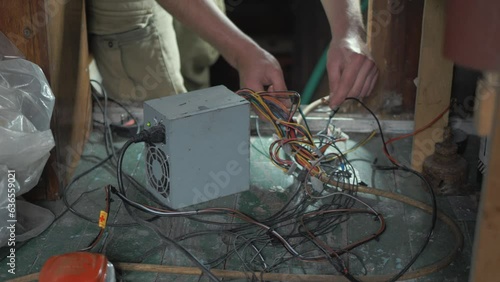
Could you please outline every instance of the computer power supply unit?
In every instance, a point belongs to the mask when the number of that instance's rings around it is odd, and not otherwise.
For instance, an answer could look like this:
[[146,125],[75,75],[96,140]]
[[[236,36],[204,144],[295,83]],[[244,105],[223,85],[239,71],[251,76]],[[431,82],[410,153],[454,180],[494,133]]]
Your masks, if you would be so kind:
[[159,124],[164,125],[166,134],[165,143],[146,145],[146,166],[147,188],[157,199],[173,208],[182,208],[232,194],[248,190],[249,186],[249,173],[250,103],[222,85],[201,90],[147,101],[144,105],[144,123],[146,128]]

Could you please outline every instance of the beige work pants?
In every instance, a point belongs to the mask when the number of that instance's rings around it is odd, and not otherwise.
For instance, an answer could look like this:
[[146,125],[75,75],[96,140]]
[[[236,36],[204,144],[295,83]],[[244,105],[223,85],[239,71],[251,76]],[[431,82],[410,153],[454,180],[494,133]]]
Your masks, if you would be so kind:
[[[87,8],[91,50],[103,79],[103,84],[110,96],[120,101],[138,102],[184,92],[209,86],[209,67],[218,59],[219,53],[207,43],[179,23],[167,12],[153,0],[89,0]],[[223,10],[223,0],[218,0],[218,4]]]

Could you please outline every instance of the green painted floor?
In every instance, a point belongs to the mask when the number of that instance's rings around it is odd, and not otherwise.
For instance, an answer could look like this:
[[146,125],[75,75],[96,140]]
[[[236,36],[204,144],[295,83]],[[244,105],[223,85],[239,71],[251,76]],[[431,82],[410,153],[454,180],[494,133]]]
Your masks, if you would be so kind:
[[[389,199],[360,194],[361,198],[371,205],[387,219],[387,229],[378,241],[372,241],[356,249],[345,257],[353,274],[369,275],[394,273],[401,269],[420,245],[430,224],[430,215],[419,210]],[[123,227],[108,228],[104,238],[95,250],[103,253],[113,262],[131,262],[186,266],[193,266],[180,252],[165,243],[151,230],[134,224],[115,195],[111,208],[109,223],[127,225]],[[18,249],[16,253],[17,260],[16,277],[39,271],[46,260],[54,255],[75,251],[88,245],[98,232],[97,225],[86,221],[67,211],[62,201],[37,203],[52,210],[59,217],[47,230]],[[251,187],[250,191],[202,204],[198,207],[220,206],[237,208],[257,218],[265,217],[281,207],[293,189],[293,179],[274,167],[268,159],[256,150],[266,151],[271,138],[264,137],[260,139],[254,137],[251,153]],[[381,142],[377,136],[366,145],[347,156],[358,172],[360,180],[371,186],[403,194],[428,203],[430,199],[419,180],[403,173],[391,171],[373,171],[372,164],[376,158],[378,164],[388,164],[381,151]],[[438,197],[438,208],[455,219],[463,232],[465,244],[462,251],[450,266],[436,273],[409,281],[467,281],[468,277],[475,222],[475,199],[469,196]],[[103,166],[77,181],[68,194],[69,202],[77,201],[74,208],[84,215],[97,219],[99,211],[104,205],[103,187],[107,184],[116,185],[115,169],[110,166]],[[447,254],[452,248],[454,241],[449,229],[439,220],[430,244],[411,269],[416,269],[433,263]],[[230,242],[223,236],[211,235],[182,241],[183,245],[202,261],[208,261],[228,249]],[[360,219],[359,223],[355,220],[350,220],[334,232],[329,243],[335,246],[347,243],[377,226],[376,222],[370,223],[365,219]],[[75,174],[79,174],[91,167],[106,155],[101,134],[96,130],[89,140]],[[321,262],[305,262],[291,260],[276,271],[288,273],[337,274],[330,264]],[[167,218],[153,221],[171,238],[200,229],[202,224],[179,218]],[[206,277],[129,272],[118,275],[124,281],[209,281]],[[135,145],[128,151],[124,165],[124,170],[140,181],[144,181],[143,149],[142,145]],[[411,146],[411,139],[397,142],[393,154],[399,158],[408,158]],[[231,259],[222,264],[226,269],[241,270],[245,269],[237,259]],[[0,281],[15,277],[7,273],[5,262],[0,264]],[[365,134],[351,134],[348,147],[365,138]],[[129,185],[130,195],[144,201],[146,196]],[[114,144],[124,144],[123,140]]]

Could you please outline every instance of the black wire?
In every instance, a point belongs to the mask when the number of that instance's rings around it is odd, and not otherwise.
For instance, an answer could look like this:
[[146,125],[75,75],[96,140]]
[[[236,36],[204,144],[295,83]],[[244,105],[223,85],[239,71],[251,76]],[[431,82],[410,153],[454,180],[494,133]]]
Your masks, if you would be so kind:
[[[54,221],[54,222],[64,215],[65,213],[69,211],[80,218],[95,224],[99,222],[98,221],[81,213],[73,207],[81,200],[83,195],[100,189],[102,188],[98,188],[88,191],[84,192],[78,196],[78,197],[74,202],[70,204],[67,198],[72,186],[80,179],[96,169],[103,165],[112,158],[112,155],[108,155],[107,157],[103,159],[93,156],[99,160],[99,162],[90,168],[78,175],[74,177],[68,185],[62,191],[62,195],[61,197],[66,208]],[[134,222],[132,223],[124,223],[120,224],[112,223],[108,223],[107,226],[112,227],[128,227],[135,226],[138,224]],[[149,221],[153,221],[159,218],[155,216],[147,220]],[[136,181],[134,178],[127,174],[125,174],[127,178]],[[135,185],[137,183],[132,183]]]
[[[98,243],[101,239],[105,231],[106,223],[105,221],[104,223],[104,227],[100,226],[100,230],[96,236],[87,247],[81,249],[80,251],[88,251],[94,248]],[[110,188],[111,187],[108,186],[104,187],[105,191],[105,198],[106,206],[104,211],[106,214],[106,216],[109,215],[110,207],[111,203],[110,192]]]
[[[152,230],[163,240],[167,243],[175,247],[180,251],[190,260],[194,263],[213,281],[220,281],[212,272],[191,253],[184,247],[174,240],[163,234],[163,232],[155,225],[151,223],[146,221],[138,216],[134,213],[129,205],[125,204],[124,206],[130,216],[139,224]],[[117,171],[118,190],[125,196],[126,196],[125,188],[123,184],[122,167],[124,156],[128,148],[133,144],[132,140],[128,140],[124,145],[118,158]]]
[[[70,182],[62,191],[62,199],[67,209],[60,216],[66,213],[68,210],[80,218],[95,224],[99,222],[98,221],[79,212],[75,209],[73,207],[79,200],[82,195],[87,192],[82,193],[76,201],[71,204],[69,204],[67,197],[72,186],[80,179],[101,166],[105,164],[108,160],[112,159],[115,155],[115,150],[113,146],[113,143],[109,144],[108,141],[112,142],[112,137],[108,137],[108,134],[112,134],[110,130],[109,125],[106,121],[107,119],[106,110],[106,106],[103,107],[96,96],[95,92],[92,92],[98,106],[103,113],[104,117],[105,125],[105,131],[104,133],[106,150],[108,153],[107,157],[101,160],[96,164],[73,178]],[[110,227],[126,227],[135,226],[137,223],[126,223],[122,224],[110,223],[107,225]],[[92,82],[96,82],[100,86],[102,91],[105,91],[101,84],[93,79]],[[110,155],[108,148],[110,144],[112,153]],[[158,217],[155,217],[148,220],[151,221]],[[133,178],[126,175],[128,179]]]
[[[312,244],[315,248],[324,254],[324,258],[328,261],[351,281],[357,281],[347,271],[345,267],[339,269],[339,264],[345,265],[340,257],[333,258],[319,245],[308,237],[298,224],[298,220],[315,201],[303,196],[300,192],[300,188],[303,184],[304,180],[299,182],[297,191],[278,212],[265,219],[259,221],[260,223],[268,225],[273,232],[280,230],[280,235],[287,228],[291,229],[287,234],[283,233],[283,240],[289,240],[295,238],[301,238],[300,242],[293,244],[292,250],[307,243]],[[230,231],[226,234],[230,234],[236,238],[248,238],[245,240],[234,241],[234,249],[216,259],[211,261],[208,265],[219,264],[228,259],[233,255],[237,255],[240,259],[247,270],[249,269],[253,261],[247,262],[243,260],[244,256],[240,256],[239,250],[244,251],[251,247],[256,248],[261,245],[257,254],[252,250],[252,254],[258,255],[261,253],[262,249],[269,245],[274,245],[275,238],[263,230],[258,228],[251,224],[244,224],[228,230]],[[124,151],[130,146],[129,141],[123,148],[118,161],[117,172],[118,186],[122,195],[118,194],[124,202],[128,212],[135,217],[137,216],[133,211],[129,205],[157,215],[161,213],[150,209],[146,209],[141,205],[126,198],[122,177],[121,163],[123,162],[123,157]],[[307,229],[314,234],[319,236],[332,230],[341,223],[348,219],[340,216],[320,216],[315,217],[316,225]],[[326,210],[333,207],[338,208],[343,206],[347,208],[352,206],[355,202],[351,198],[339,196],[340,197],[332,197],[331,202],[320,207],[320,209]],[[334,147],[339,153],[340,161],[346,169],[352,171],[352,178],[356,184],[357,179],[355,171],[342,154],[339,149]],[[286,113],[271,103],[267,105],[278,119],[288,120]],[[187,235],[183,238],[190,238],[207,234],[221,234],[221,231],[209,230],[204,232],[198,232],[195,234]],[[341,172],[334,169],[329,178],[335,178],[342,182],[346,179]],[[292,257],[307,258],[306,253],[310,252],[307,248],[304,252],[297,251],[291,252]],[[279,265],[287,260],[283,259],[268,267],[268,269],[276,269]],[[160,232],[161,237],[166,240],[160,230],[156,230],[154,224],[151,228],[157,232]],[[287,129],[281,126],[277,126],[285,134]],[[312,220],[306,220],[306,224],[312,222]],[[292,206],[288,206],[294,203],[296,203]],[[289,252],[289,248],[285,246]]]
[[[135,116],[124,104],[113,98],[108,96],[106,91],[106,94],[105,93],[105,89],[102,84],[98,81],[93,79],[89,81],[95,83],[99,86],[104,97],[107,97],[108,100],[113,102],[117,104],[120,107],[125,110],[128,115],[133,119],[135,123],[138,127],[140,126],[139,121]],[[98,99],[99,99],[97,96],[95,97]]]
[[[127,199],[125,194],[123,194],[124,190],[121,188],[121,189],[120,193],[118,193],[114,192],[121,197],[124,202],[136,208],[138,208],[144,211],[147,211],[151,213],[160,214],[159,211],[155,211],[149,208],[144,207],[139,204],[128,199]],[[291,254],[295,257],[299,257],[303,259],[307,259],[310,257],[305,257],[299,253],[295,251],[290,251],[291,249],[285,245],[284,245]],[[162,214],[165,216],[172,216],[173,213],[174,214],[173,216],[182,216],[181,213],[175,213],[170,212],[166,213],[161,213]],[[242,246],[234,248],[237,250],[242,247],[244,248],[250,244],[246,243]],[[190,214],[197,213],[197,211],[189,211],[188,213]],[[267,235],[261,231],[260,232],[260,236],[265,235]],[[224,259],[228,257],[227,253],[226,255],[221,258]],[[328,260],[330,260],[330,256],[324,257]],[[341,273],[348,274],[346,270],[345,270]],[[118,178],[120,178],[119,174],[121,173],[117,172]],[[120,187],[123,187],[120,183],[119,185]],[[359,213],[359,211],[355,211],[353,212]],[[121,157],[120,159],[120,163],[122,161]],[[198,233],[197,235],[199,234],[203,235],[202,233]],[[221,262],[220,258],[218,261]],[[258,240],[260,239],[256,239],[254,240]],[[270,239],[266,239],[266,241],[268,240]],[[316,243],[313,244],[317,245]],[[350,279],[353,281],[355,280]],[[240,236],[242,235],[237,235]],[[190,236],[185,236],[188,237]]]
[[[431,225],[428,232],[426,237],[419,250],[405,266],[402,270],[389,280],[391,282],[396,281],[408,271],[413,264],[423,252],[429,243],[434,231],[436,225],[437,217],[437,206],[436,197],[435,193],[430,184],[424,176],[420,173],[412,169],[400,164],[395,163],[391,161],[397,169],[413,173],[423,181],[430,191],[432,204],[432,214]],[[376,122],[378,127],[385,151],[389,154],[386,144],[381,125],[377,117],[373,111],[366,106],[363,102],[356,98],[347,98],[347,99],[356,101],[368,111],[372,115]]]
[[[286,258],[286,251],[281,258],[264,268],[264,272],[277,268],[283,263],[296,257],[305,257],[307,253],[314,251],[306,248],[313,246],[315,250],[324,253],[324,258],[351,281],[358,281],[347,271],[338,267],[343,264],[341,257],[334,258],[313,240],[311,240],[300,226],[297,221],[316,201],[304,196],[301,189],[308,177],[298,182],[297,189],[280,210],[272,215],[259,221],[269,226],[273,230],[279,230],[280,234],[284,233],[283,238],[289,241],[299,238],[300,240],[292,245],[299,253]],[[225,223],[196,219],[192,217],[185,218],[209,224],[227,225],[230,229],[223,230],[210,230],[188,233],[184,235],[182,240],[208,234],[228,234],[237,238],[246,238],[246,240],[234,241],[234,249],[230,250],[223,255],[211,261],[207,265],[214,267],[229,259],[234,255],[241,256],[242,262],[246,269],[252,269],[256,267],[253,261],[245,261],[244,253],[250,250],[254,258],[262,253],[263,249],[276,244],[275,239],[266,232],[248,223]],[[357,178],[355,170],[336,146],[331,146],[338,151],[339,158],[336,162],[318,164],[325,168],[330,168],[328,175],[330,179],[342,182],[347,179],[347,185],[354,185],[349,189],[339,188],[354,195],[357,191],[350,189],[357,187]],[[314,225],[306,228],[316,236],[320,236],[333,231],[339,224],[348,220],[345,214],[341,216],[325,215],[318,216],[313,219],[304,220],[304,224]],[[156,225],[146,222],[131,209],[130,204],[124,200],[125,207],[130,216],[140,224],[153,230],[165,241],[177,247],[200,267],[208,269],[183,247],[177,243],[178,239],[172,239],[165,235]],[[352,198],[341,195],[331,197],[331,201],[321,206],[316,210],[323,210],[352,207],[355,202]],[[124,153],[131,144],[131,140],[126,142],[120,153],[116,167],[118,186],[121,193],[125,196],[122,165]],[[268,106],[278,118],[287,119],[286,114],[279,107]],[[338,169],[339,162],[345,166],[345,171],[351,171],[351,176],[347,178],[342,170]],[[324,189],[332,188],[324,185]],[[304,250],[297,250],[300,246]],[[261,259],[265,265],[265,259]],[[288,227],[289,232],[285,232]],[[281,130],[285,130],[280,126]]]
[[102,93],[104,97],[104,105],[101,105],[101,104],[98,97],[97,96],[96,91],[91,91],[94,98],[98,106],[102,112],[103,113],[104,131],[104,137],[106,153],[110,155],[110,150],[113,157],[115,160],[117,159],[116,152],[114,149],[113,144],[113,138],[107,113],[108,103],[108,98],[107,93],[104,88],[99,82],[95,80],[91,80],[90,86],[91,84],[92,89],[94,89],[92,82],[96,83],[100,86]]

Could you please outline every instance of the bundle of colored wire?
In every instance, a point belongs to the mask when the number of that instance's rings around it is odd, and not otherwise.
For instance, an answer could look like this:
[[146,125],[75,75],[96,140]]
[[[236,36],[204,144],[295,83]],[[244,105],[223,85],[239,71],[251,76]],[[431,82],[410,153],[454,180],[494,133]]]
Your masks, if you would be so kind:
[[[234,256],[238,257],[247,271],[275,271],[292,259],[303,261],[327,261],[352,281],[356,281],[350,274],[342,256],[358,246],[379,236],[385,229],[385,222],[382,216],[372,209],[353,208],[356,203],[369,207],[369,206],[353,196],[355,189],[341,189],[350,182],[357,183],[356,172],[339,149],[335,145],[335,140],[328,140],[327,146],[336,153],[316,152],[317,148],[308,129],[296,124],[292,118],[301,100],[295,92],[282,92],[272,96],[265,93],[257,95],[248,92],[247,96],[260,110],[259,114],[270,120],[281,120],[275,127],[278,141],[288,138],[285,142],[274,142],[278,152],[275,152],[274,161],[281,169],[289,171],[293,166],[293,161],[279,158],[278,151],[288,145],[303,168],[297,185],[297,189],[281,209],[267,218],[257,219],[238,210],[225,208],[210,208],[187,211],[179,211],[166,207],[155,207],[139,203],[128,198],[123,184],[121,165],[129,142],[124,146],[119,157],[117,175],[119,191],[114,191],[127,206],[158,216],[167,217],[179,217],[212,225],[221,225],[223,229],[211,228],[182,235],[176,241],[212,234],[219,235],[224,234],[231,237],[233,247],[226,253],[208,262],[207,265],[213,268],[218,266]],[[373,221],[373,216],[378,218],[379,226],[377,230],[373,230],[358,240],[345,246],[328,246],[325,236],[332,233],[340,224],[359,214],[369,215],[365,220]],[[225,222],[209,221],[202,217],[208,215],[218,215],[236,219],[232,224],[230,219]],[[320,171],[330,179],[335,180],[339,185],[335,187],[321,182],[315,175]],[[278,98],[288,98],[292,100],[292,107],[289,111]],[[332,161],[327,161],[332,155],[340,156]],[[321,205],[315,205],[321,195]],[[325,193],[331,194],[325,197]]]
[[[336,144],[341,139],[328,135],[321,135],[321,142],[315,142],[308,128],[296,123],[293,118],[300,108],[300,94],[291,91],[271,92],[256,92],[246,89],[236,92],[249,101],[259,116],[271,123],[275,129],[276,139],[269,147],[271,162],[285,172],[298,176],[296,189],[280,210],[268,217],[259,219],[235,209],[227,208],[210,208],[182,211],[174,210],[163,204],[164,207],[156,207],[137,202],[127,197],[122,178],[122,162],[130,141],[126,143],[119,156],[117,169],[118,191],[112,191],[121,198],[130,214],[136,219],[156,231],[162,239],[176,246],[182,251],[210,277],[215,280],[209,269],[219,266],[236,257],[240,260],[242,267],[249,272],[260,271],[266,272],[277,271],[287,262],[293,259],[301,261],[327,261],[350,281],[357,281],[350,272],[342,256],[351,254],[353,249],[381,235],[385,229],[385,219],[366,203],[355,197],[358,185],[356,171]],[[194,220],[209,225],[218,225],[223,228],[210,227],[205,230],[198,230],[182,235],[177,238],[169,238],[157,227],[145,222],[129,209],[132,208],[160,217],[181,217],[186,220]],[[190,254],[176,242],[207,235],[229,236],[232,247],[224,254],[203,263]],[[344,246],[330,246],[327,235],[331,234],[343,223],[359,214],[368,215],[372,222],[375,215],[379,228]],[[391,281],[398,279],[412,264],[428,242],[427,238],[420,251]],[[223,222],[205,219],[209,214],[231,219]],[[352,148],[354,150],[368,141],[363,141]],[[435,227],[435,203],[434,214],[431,230]],[[288,158],[282,156],[282,151],[287,154]],[[373,137],[373,133],[366,140]]]
[[[297,92],[289,91],[265,92],[255,92],[249,89],[237,90],[237,94],[248,100],[258,115],[270,122],[274,126],[277,139],[269,146],[269,152],[272,163],[284,171],[291,174],[295,170],[295,166],[298,164],[312,176],[318,176],[326,173],[320,166],[320,161],[331,160],[340,157],[340,150],[335,146],[335,142],[342,141],[329,138],[328,142],[325,144],[320,143],[319,146],[314,142],[313,137],[308,128],[294,121],[293,117],[300,107],[300,96]],[[292,159],[284,159],[279,155],[283,150]],[[328,148],[333,148],[334,152],[326,156]],[[289,100],[291,104],[288,110],[287,103]]]

